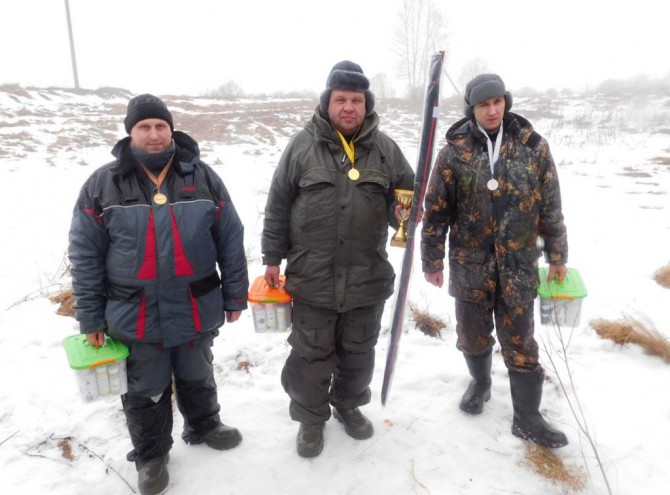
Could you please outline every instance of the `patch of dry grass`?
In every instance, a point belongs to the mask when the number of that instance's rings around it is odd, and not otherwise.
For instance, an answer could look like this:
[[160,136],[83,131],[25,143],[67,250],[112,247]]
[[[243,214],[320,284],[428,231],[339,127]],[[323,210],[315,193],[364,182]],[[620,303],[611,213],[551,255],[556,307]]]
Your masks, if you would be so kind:
[[601,319],[597,319],[590,322],[591,326],[601,338],[609,339],[620,345],[632,343],[641,346],[647,354],[658,356],[670,364],[670,341],[663,335],[657,331],[647,328],[644,324],[637,320],[629,317],[625,317],[621,320],[616,321]]
[[70,442],[70,438],[67,437],[59,440],[57,444],[61,452],[62,457],[70,461],[73,461],[75,457],[72,451],[71,443]]
[[242,360],[244,361],[238,361],[237,366],[237,371],[244,371],[249,374],[251,374],[250,369],[254,367],[253,363],[247,360]]
[[415,327],[420,330],[424,334],[434,338],[442,338],[441,334],[441,330],[446,327],[446,323],[438,317],[432,315],[426,310],[419,309],[415,304],[410,301],[408,305],[415,323]]
[[670,289],[670,265],[667,265],[658,269],[654,274],[654,280],[660,285],[665,288]]
[[63,316],[69,316],[74,317],[74,302],[75,302],[72,290],[73,289],[69,288],[60,293],[50,297],[50,301],[55,304],[60,304],[60,305],[56,313]]
[[568,469],[563,462],[552,450],[538,445],[532,442],[527,443],[525,456],[532,470],[544,478],[556,483],[564,486],[574,492],[580,492],[584,490],[585,486],[584,476],[580,471]]

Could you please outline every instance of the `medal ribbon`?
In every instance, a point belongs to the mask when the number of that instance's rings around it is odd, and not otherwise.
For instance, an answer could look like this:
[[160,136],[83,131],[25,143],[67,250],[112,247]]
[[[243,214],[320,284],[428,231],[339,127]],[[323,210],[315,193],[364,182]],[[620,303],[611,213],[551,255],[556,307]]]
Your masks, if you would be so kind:
[[160,188],[167,174],[173,158],[174,154],[170,158],[165,166],[157,177],[151,172],[143,165],[142,166],[150,180],[155,184],[157,193],[160,193]]
[[346,154],[350,160],[353,169],[354,168],[355,154],[354,144],[353,140],[348,144],[346,140],[342,134],[336,129],[336,132],[340,139],[343,145]]
[[493,144],[487,132],[477,123],[478,127],[482,132],[487,140],[487,145],[491,175],[494,178],[494,166],[498,159],[501,146],[503,131],[503,127],[502,122],[496,138],[495,147]]

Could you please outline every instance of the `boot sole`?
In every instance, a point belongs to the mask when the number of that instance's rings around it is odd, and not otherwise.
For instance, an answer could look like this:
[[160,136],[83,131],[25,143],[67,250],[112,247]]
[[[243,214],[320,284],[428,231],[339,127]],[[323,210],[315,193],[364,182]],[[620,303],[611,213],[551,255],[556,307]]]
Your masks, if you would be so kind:
[[550,448],[560,448],[565,446],[569,443],[567,439],[563,442],[547,442],[537,438],[533,435],[527,432],[516,425],[513,425],[511,431],[513,435],[521,439],[531,441],[543,447]]
[[189,445],[199,445],[204,443],[209,447],[216,450],[229,450],[234,448],[238,446],[243,441],[241,434],[239,436],[231,440],[231,442],[223,445],[216,444],[203,438],[197,439],[188,438],[188,439],[182,437],[185,443]]

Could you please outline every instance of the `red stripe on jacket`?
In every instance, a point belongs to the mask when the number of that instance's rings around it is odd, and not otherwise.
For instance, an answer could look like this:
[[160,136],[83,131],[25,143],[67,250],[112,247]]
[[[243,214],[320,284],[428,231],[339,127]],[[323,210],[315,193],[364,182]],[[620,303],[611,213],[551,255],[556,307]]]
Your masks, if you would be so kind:
[[91,215],[92,216],[96,219],[98,223],[102,225],[104,222],[102,218],[102,217],[95,213],[96,212],[92,209],[84,209],[83,211],[87,214]]
[[189,294],[193,316],[194,327],[197,332],[201,332],[201,321],[196,299],[194,297],[190,288],[189,289]]
[[171,218],[174,250],[175,276],[188,276],[193,274],[194,272],[184,252],[176,220],[172,209],[170,206],[170,212]]
[[150,211],[145,242],[145,250],[143,263],[137,276],[139,280],[157,279],[157,261],[156,238],[154,223],[153,210]]
[[146,297],[144,294],[141,301],[137,319],[136,328],[136,335],[139,340],[143,339],[145,335],[146,323]]

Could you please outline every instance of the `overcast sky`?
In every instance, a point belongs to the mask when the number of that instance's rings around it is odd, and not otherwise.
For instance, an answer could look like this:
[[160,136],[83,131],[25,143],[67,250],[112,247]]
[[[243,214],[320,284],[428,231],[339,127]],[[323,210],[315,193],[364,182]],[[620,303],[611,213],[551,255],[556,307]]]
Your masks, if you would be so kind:
[[[94,89],[103,86],[124,87],[136,92],[200,94],[233,79],[248,93],[303,89],[320,92],[332,65],[343,58],[357,61],[369,76],[382,72],[395,79],[392,43],[402,0],[339,0],[326,2],[315,0],[70,0],[81,86]],[[532,86],[538,89],[571,87],[577,89],[590,88],[608,78],[628,78],[642,73],[654,77],[670,74],[670,29],[664,0],[557,0],[553,1],[505,0],[436,0],[446,23],[446,70],[457,83],[466,63],[480,58],[489,70],[500,74],[510,89]],[[0,0],[0,83],[72,86],[72,76],[63,0]]]

